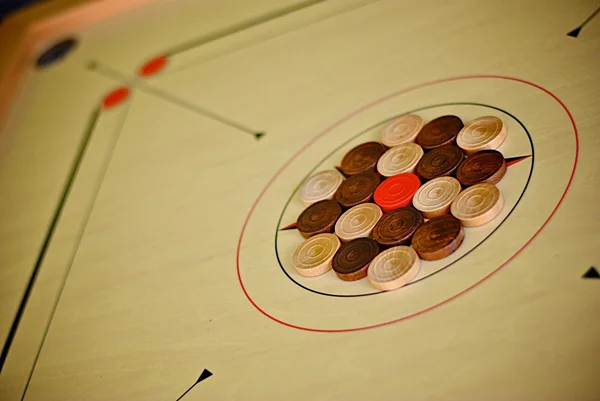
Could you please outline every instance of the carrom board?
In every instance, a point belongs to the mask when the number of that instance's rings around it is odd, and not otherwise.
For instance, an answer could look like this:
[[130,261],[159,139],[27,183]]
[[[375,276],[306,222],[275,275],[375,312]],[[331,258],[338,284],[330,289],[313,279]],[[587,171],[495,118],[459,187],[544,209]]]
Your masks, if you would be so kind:
[[[407,1],[383,0],[68,1],[55,0],[9,18],[0,29],[1,60],[0,201],[0,400],[385,400],[599,400],[600,210],[598,203],[600,179],[600,22],[598,1]],[[340,281],[332,270],[313,278],[299,275],[293,264],[294,251],[305,240],[293,226],[304,207],[297,190],[308,176],[339,166],[345,153],[361,143],[380,140],[384,126],[410,113],[426,121],[453,114],[466,123],[484,115],[500,118],[508,135],[498,148],[507,163],[505,175],[496,185],[505,202],[498,215],[484,226],[464,228],[464,241],[448,257],[423,262],[413,280],[397,290],[379,291],[367,279]]]

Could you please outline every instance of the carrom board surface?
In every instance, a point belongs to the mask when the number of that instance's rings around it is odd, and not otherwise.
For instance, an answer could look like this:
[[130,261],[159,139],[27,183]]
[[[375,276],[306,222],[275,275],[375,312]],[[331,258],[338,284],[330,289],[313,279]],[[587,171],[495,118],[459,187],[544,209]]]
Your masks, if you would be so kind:
[[[1,61],[0,144],[0,400],[264,400],[268,399],[545,400],[598,400],[600,324],[600,243],[598,198],[600,181],[600,105],[600,4],[596,1],[410,1],[376,0],[145,1],[53,1],[7,20],[0,30]],[[292,255],[303,239],[293,224],[305,206],[297,193],[302,182],[313,174],[338,167],[345,153],[361,143],[380,140],[383,127],[407,113],[427,121],[454,114],[465,123],[483,116],[500,117],[508,134],[498,149],[506,159],[507,172],[497,185],[505,203],[499,215],[484,226],[465,229],[465,238],[454,254],[437,261],[422,261],[415,279],[395,291],[380,292],[366,280],[342,281],[331,271],[317,277],[302,277],[293,270]]]

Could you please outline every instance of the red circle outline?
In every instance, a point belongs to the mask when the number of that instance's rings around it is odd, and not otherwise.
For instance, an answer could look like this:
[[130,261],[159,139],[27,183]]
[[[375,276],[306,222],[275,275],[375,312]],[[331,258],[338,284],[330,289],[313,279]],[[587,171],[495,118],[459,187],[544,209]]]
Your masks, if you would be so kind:
[[[287,327],[311,332],[328,333],[337,333],[352,332],[372,329],[389,325],[418,316],[443,305],[465,294],[491,277],[514,259],[533,241],[548,224],[562,203],[573,181],[579,157],[579,138],[576,123],[569,109],[558,97],[547,89],[537,84],[520,78],[498,75],[465,75],[435,80],[411,86],[391,93],[357,109],[333,124],[317,135],[296,152],[276,173],[265,186],[252,206],[243,224],[238,242],[236,254],[236,263],[238,280],[244,294],[251,304],[261,313],[268,318]],[[564,192],[549,217],[530,239],[513,255],[501,265],[486,276],[457,294],[439,303],[415,313],[390,321],[373,325],[347,329],[318,329],[294,325],[280,320],[266,312],[257,305],[248,293],[241,278],[240,267],[240,253],[242,240],[248,223],[258,204],[268,189],[283,171],[303,152],[323,136],[358,114],[374,106],[399,95],[418,89],[442,83],[467,79],[500,79],[518,82],[534,87],[544,92],[556,100],[568,115],[574,130],[576,150],[574,163],[572,172]]]

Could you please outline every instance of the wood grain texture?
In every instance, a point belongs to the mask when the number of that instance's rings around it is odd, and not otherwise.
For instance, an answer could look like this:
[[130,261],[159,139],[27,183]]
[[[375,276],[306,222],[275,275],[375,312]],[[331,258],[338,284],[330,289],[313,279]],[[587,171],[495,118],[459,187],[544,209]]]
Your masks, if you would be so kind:
[[298,247],[293,256],[293,264],[299,274],[306,277],[315,277],[323,274],[332,269],[332,259],[340,246],[340,242],[336,235],[332,234],[319,234],[307,239]]
[[384,215],[373,229],[372,236],[379,244],[386,248],[391,247],[410,244],[413,235],[417,229],[424,221],[423,217],[419,211],[411,207],[406,207],[395,210],[390,213]]
[[372,260],[379,254],[380,248],[378,243],[373,238],[358,238],[342,245],[335,255],[332,261],[333,270],[340,279],[346,281],[355,281],[366,277],[369,266]]
[[299,232],[306,238],[310,237],[317,234],[333,232],[335,224],[342,213],[342,209],[338,202],[334,200],[324,200],[315,203],[305,209],[298,217],[296,226]]
[[375,170],[379,159],[385,151],[385,147],[379,142],[368,142],[357,146],[349,151],[347,153],[342,160],[341,165],[341,169],[346,176],[350,176],[371,170]]
[[437,118],[427,123],[420,131],[415,140],[416,143],[426,150],[430,150],[441,146],[450,145],[454,143],[458,134],[463,127],[463,122],[459,117],[452,115],[446,115]]
[[342,214],[335,226],[335,233],[342,241],[347,242],[357,238],[366,237],[370,236],[373,229],[383,214],[379,206],[373,203],[364,203],[353,207]]
[[438,177],[453,175],[464,157],[462,150],[458,147],[453,145],[447,145],[435,148],[424,155],[419,162],[416,168],[416,173],[423,181],[431,180]]
[[462,186],[469,186],[480,183],[485,182],[492,184],[497,184],[504,176],[507,169],[507,165],[503,155],[499,152],[495,150],[484,150],[473,154],[463,161],[459,166],[456,172],[456,177]]
[[403,173],[413,173],[417,164],[424,154],[423,149],[418,145],[414,143],[406,143],[391,148],[384,153],[379,160],[377,166],[377,170],[383,177],[389,177]]
[[326,170],[315,174],[305,180],[299,189],[299,195],[303,203],[307,206],[322,200],[333,199],[334,196],[337,190],[343,182],[344,178],[337,170]]
[[405,285],[414,279],[417,275],[420,269],[420,261],[414,249],[407,246],[397,246],[384,251],[375,258],[371,263],[368,273],[368,278],[371,284],[376,288],[383,291],[389,291],[397,289]]
[[457,250],[463,241],[465,234],[460,221],[452,215],[446,215],[429,220],[417,229],[412,239],[412,246],[422,260],[433,261],[441,259],[450,255]]
[[343,182],[335,193],[334,198],[342,207],[348,209],[359,204],[371,201],[373,197],[373,195],[381,180],[379,174],[374,171],[368,171],[363,173],[357,174],[350,177]]
[[504,200],[499,190],[495,185],[487,183],[481,183],[469,187],[461,192],[452,203],[451,208],[452,215],[459,219],[465,227],[476,227],[488,223],[500,214],[504,205]]
[[427,182],[422,186],[418,190],[413,198],[413,206],[422,213],[424,217],[430,219],[441,216],[450,212],[451,204],[462,189],[458,180],[452,177],[439,177]]
[[423,119],[419,116],[414,114],[409,114],[398,118],[383,127],[381,131],[381,140],[384,145],[391,148],[406,143],[410,143],[414,141],[425,123]]
[[462,128],[457,137],[457,145],[462,148],[468,156],[476,152],[487,149],[496,149],[503,143],[507,135],[507,131],[502,120],[494,116],[484,116],[471,121]]

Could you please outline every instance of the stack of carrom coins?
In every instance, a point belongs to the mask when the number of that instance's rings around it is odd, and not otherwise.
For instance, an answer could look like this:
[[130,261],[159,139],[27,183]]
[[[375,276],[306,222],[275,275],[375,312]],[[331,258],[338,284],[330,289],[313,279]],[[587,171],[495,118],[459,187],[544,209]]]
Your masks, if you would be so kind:
[[381,142],[371,141],[359,145],[346,152],[339,166],[317,173],[303,182],[299,190],[300,198],[306,207],[297,219],[296,228],[305,239],[293,254],[293,264],[299,274],[306,277],[319,276],[331,270],[343,281],[355,281],[366,277],[375,288],[382,290],[392,290],[407,284],[417,276],[422,261],[433,261],[447,257],[458,249],[465,236],[464,227],[473,227],[485,224],[499,215],[503,207],[503,199],[496,185],[506,173],[506,163],[502,154],[496,150],[506,137],[506,128],[499,118],[491,116],[480,117],[465,124],[458,116],[444,115],[426,123],[419,115],[409,114],[396,119],[381,130]]

